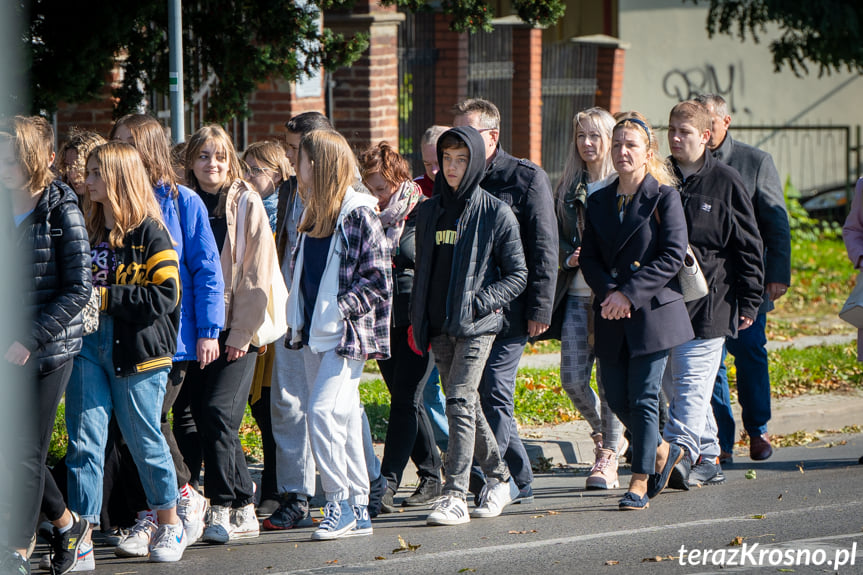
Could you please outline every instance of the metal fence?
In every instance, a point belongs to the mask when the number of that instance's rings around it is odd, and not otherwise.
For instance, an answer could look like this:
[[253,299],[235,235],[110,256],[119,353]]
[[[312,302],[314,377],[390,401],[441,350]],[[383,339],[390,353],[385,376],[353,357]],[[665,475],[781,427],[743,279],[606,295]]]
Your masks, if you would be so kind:
[[501,116],[500,143],[505,150],[511,150],[512,100],[514,66],[513,61],[512,25],[495,25],[493,32],[480,32],[469,35],[469,57],[467,85],[468,97],[483,98],[492,102],[498,107]]
[[410,164],[414,175],[420,175],[424,171],[421,154],[421,138],[426,129],[435,123],[435,67],[438,57],[438,50],[434,48],[434,15],[430,13],[417,13],[405,12],[405,20],[400,28],[398,55],[399,102],[399,151]]
[[569,42],[544,45],[542,55],[542,165],[554,185],[561,176],[572,139],[572,119],[577,112],[593,106],[597,87],[596,77],[597,57],[597,46],[592,44]]

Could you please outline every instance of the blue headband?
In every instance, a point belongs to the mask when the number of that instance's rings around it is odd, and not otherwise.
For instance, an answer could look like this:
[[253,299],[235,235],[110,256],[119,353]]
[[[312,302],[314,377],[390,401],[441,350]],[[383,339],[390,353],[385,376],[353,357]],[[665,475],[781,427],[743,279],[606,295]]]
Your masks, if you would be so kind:
[[622,125],[627,122],[635,124],[639,126],[643,129],[647,136],[648,142],[648,147],[651,143],[651,136],[650,129],[645,122],[638,118],[632,117],[620,120],[615,126],[615,128]]

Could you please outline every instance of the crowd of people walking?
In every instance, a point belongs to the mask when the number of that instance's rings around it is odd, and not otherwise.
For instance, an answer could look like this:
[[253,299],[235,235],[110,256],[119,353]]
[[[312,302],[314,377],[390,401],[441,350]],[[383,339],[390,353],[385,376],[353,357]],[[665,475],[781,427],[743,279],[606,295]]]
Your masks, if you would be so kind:
[[[580,111],[571,122],[571,148],[554,187],[542,168],[501,149],[499,109],[486,99],[468,99],[453,108],[453,127],[431,126],[420,140],[425,171],[415,179],[393,143],[373,142],[357,154],[323,114],[308,111],[287,120],[284,142],[255,142],[240,155],[222,126],[203,126],[174,151],[157,119],[140,113],[121,117],[107,136],[74,130],[55,156],[53,128],[39,117],[14,117],[0,127],[0,184],[9,195],[12,215],[4,231],[27,260],[20,300],[27,321],[4,342],[5,359],[34,393],[20,408],[27,416],[20,444],[2,459],[21,488],[2,502],[10,518],[0,572],[28,574],[36,533],[50,542],[51,553],[35,561],[56,574],[94,569],[93,545],[110,545],[118,556],[176,563],[192,543],[222,544],[273,530],[310,528],[312,541],[371,535],[374,517],[400,506],[429,508],[428,525],[455,525],[499,516],[508,505],[533,501],[533,471],[514,416],[517,365],[528,341],[560,339],[562,387],[589,425],[596,455],[584,488],[606,490],[620,487],[619,463],[628,456],[632,473],[617,506],[622,510],[645,510],[664,489],[721,484],[735,438],[724,365],[726,350],[738,361],[738,392],[753,460],[771,457],[765,314],[790,285],[790,234],[778,177],[769,155],[731,139],[726,102],[712,94],[674,105],[668,119],[668,158],[661,157],[657,132],[639,112]],[[378,460],[359,393],[360,376],[367,360],[376,360],[392,398],[382,460]],[[265,464],[259,485],[252,481],[238,433],[248,403],[261,431]],[[69,444],[65,459],[49,470],[47,458],[56,413],[64,395]],[[409,497],[396,501],[409,460],[416,466],[420,483]],[[315,494],[326,499],[322,520],[314,525],[308,504]],[[695,266],[702,281],[701,291],[682,276]]]

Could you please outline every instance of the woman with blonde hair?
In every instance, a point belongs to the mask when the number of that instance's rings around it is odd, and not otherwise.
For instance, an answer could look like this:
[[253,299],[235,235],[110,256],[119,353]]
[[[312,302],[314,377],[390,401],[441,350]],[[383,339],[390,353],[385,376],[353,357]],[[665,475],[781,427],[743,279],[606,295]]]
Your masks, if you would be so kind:
[[317,540],[326,540],[353,535],[371,535],[372,527],[368,511],[369,479],[363,448],[362,409],[359,396],[359,383],[365,360],[389,358],[389,322],[391,291],[390,270],[392,266],[386,237],[374,208],[378,203],[374,197],[356,192],[351,186],[355,178],[356,160],[344,137],[335,132],[313,131],[303,136],[299,150],[298,177],[305,211],[299,227],[300,237],[293,256],[293,271],[288,308],[289,333],[286,344],[302,348],[308,386],[307,422],[311,446],[327,501],[323,520],[311,538]]
[[620,510],[646,509],[650,500],[665,488],[672,470],[682,457],[680,448],[663,440],[659,432],[659,392],[669,350],[693,338],[693,333],[677,276],[683,262],[687,244],[687,228],[679,193],[671,185],[674,181],[672,172],[659,155],[656,137],[646,120],[635,111],[621,115],[613,130],[611,155],[619,180],[589,196],[582,251],[579,260],[584,277],[594,294],[595,349],[601,371],[602,383],[609,406],[632,434],[632,475],[628,490],[619,502]]
[[204,491],[210,502],[210,509],[203,535],[205,542],[223,544],[235,539],[257,537],[259,530],[254,503],[254,489],[238,434],[253,377],[258,348],[252,344],[252,339],[265,320],[275,254],[275,243],[260,196],[242,179],[241,164],[229,135],[219,125],[201,127],[189,140],[186,152],[186,181],[204,201],[220,255],[221,268],[225,289],[225,326],[219,337],[219,358],[204,367],[192,364],[187,373],[183,392],[191,400],[191,412],[198,432],[205,466]]
[[[178,510],[185,527],[190,544],[198,540],[202,534],[207,501],[190,485],[191,473],[178,446],[167,416],[179,396],[189,365],[194,362],[204,368],[219,356],[218,336],[224,324],[224,288],[218,250],[211,230],[205,205],[195,192],[177,182],[171,160],[169,143],[162,125],[154,117],[142,114],[130,114],[120,118],[114,125],[109,136],[111,140],[123,141],[135,146],[146,169],[153,195],[158,203],[163,220],[173,239],[178,256],[181,281],[183,287],[177,345],[161,411],[161,428],[172,454],[181,498]],[[146,556],[149,541],[157,529],[156,516],[149,510],[139,510],[139,518],[131,532],[115,549],[115,553],[123,557]],[[131,509],[141,506],[140,485],[128,485],[126,491]]]
[[160,427],[160,411],[176,345],[180,311],[180,280],[177,255],[170,235],[164,225],[143,164],[135,148],[125,143],[111,142],[95,148],[88,157],[86,185],[92,206],[86,223],[90,239],[94,290],[98,291],[101,303],[98,331],[84,338],[83,350],[75,360],[73,373],[66,395],[66,416],[69,439],[68,457],[70,506],[91,522],[98,523],[102,501],[104,452],[110,418],[113,413],[137,466],[149,507],[157,512],[159,527],[149,547],[151,561],[179,561],[188,542],[176,509],[179,497],[173,461]]
[[14,380],[7,383],[3,398],[21,418],[2,417],[4,444],[0,449],[0,455],[13,475],[14,483],[5,487],[3,497],[4,509],[11,509],[2,543],[4,547],[0,562],[4,569],[29,573],[27,549],[37,524],[41,508],[52,525],[52,568],[63,572],[77,566],[92,569],[94,565],[92,549],[88,540],[90,523],[68,509],[62,493],[46,465],[57,410],[71,375],[74,356],[81,350],[83,329],[81,313],[91,293],[89,246],[84,220],[72,190],[53,176],[50,167],[53,145],[53,133],[48,139],[44,119],[17,116],[8,120],[0,132],[0,189],[8,195],[14,223],[10,239],[21,256],[28,258],[16,277],[20,288],[20,306],[26,321],[4,332],[4,356]]
[[[280,505],[279,491],[276,476],[276,445],[273,433],[271,411],[272,374],[278,341],[266,348],[266,352],[258,355],[249,400],[250,409],[261,432],[263,455],[263,468],[260,487],[260,503],[256,509],[257,516],[262,519],[268,518]],[[287,183],[292,173],[285,151],[280,143],[273,141],[264,141],[251,144],[242,155],[246,168],[245,173],[246,179],[260,195],[267,213],[271,230],[276,233],[280,192],[283,185],[287,188]]]
[[589,385],[595,357],[590,316],[592,293],[579,267],[579,259],[585,224],[587,199],[596,191],[608,185],[617,178],[611,158],[611,137],[615,122],[610,113],[601,108],[595,107],[577,113],[573,119],[573,139],[563,174],[555,191],[555,204],[559,236],[559,269],[555,298],[555,318],[560,322],[561,358],[561,383],[574,405],[590,424],[595,447],[595,462],[586,481],[586,489],[609,489],[618,487],[618,457],[626,451],[629,442],[623,437],[622,426],[603,396],[600,375],[597,371],[598,396]]

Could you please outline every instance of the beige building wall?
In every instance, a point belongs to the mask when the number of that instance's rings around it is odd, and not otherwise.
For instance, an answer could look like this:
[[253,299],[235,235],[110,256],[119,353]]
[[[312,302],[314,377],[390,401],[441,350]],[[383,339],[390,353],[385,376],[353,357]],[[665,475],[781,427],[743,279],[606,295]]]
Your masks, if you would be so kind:
[[[810,66],[810,74],[799,79],[788,68],[775,74],[768,44],[775,35],[764,34],[758,44],[726,36],[708,37],[706,30],[707,6],[672,0],[619,0],[619,23],[620,39],[629,43],[623,89],[622,108],[641,110],[653,123],[666,125],[669,110],[678,101],[700,92],[718,92],[729,102],[734,125],[761,124],[800,126],[816,124],[843,125],[863,125],[863,78],[856,74],[842,73],[819,77],[817,67]],[[783,178],[790,174],[794,183],[803,188],[831,181],[842,181],[845,169],[844,135],[839,132],[748,132],[733,132],[736,138],[758,145],[773,154]]]

